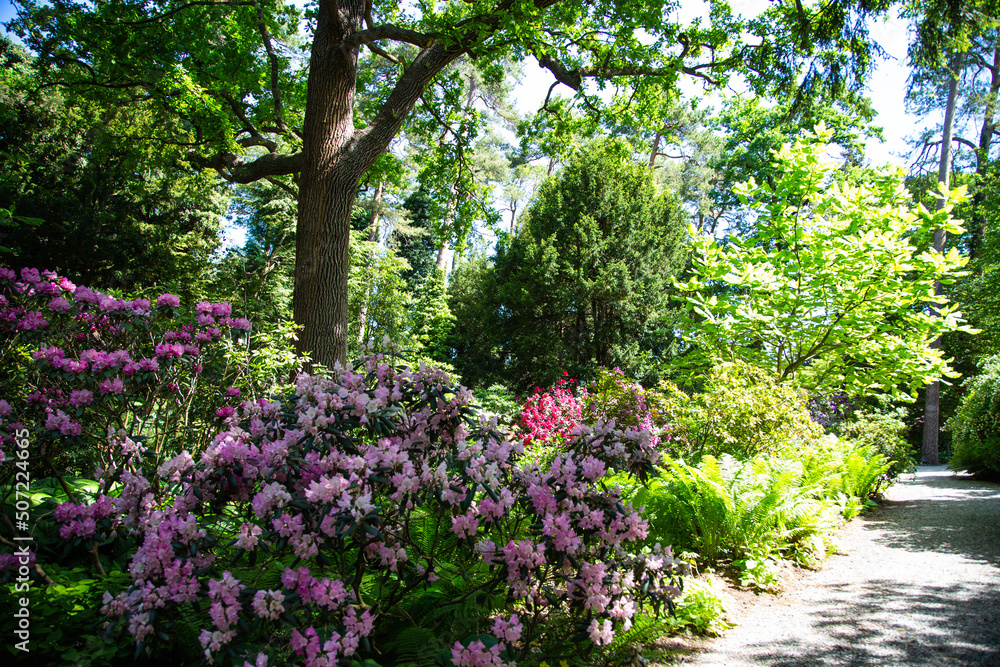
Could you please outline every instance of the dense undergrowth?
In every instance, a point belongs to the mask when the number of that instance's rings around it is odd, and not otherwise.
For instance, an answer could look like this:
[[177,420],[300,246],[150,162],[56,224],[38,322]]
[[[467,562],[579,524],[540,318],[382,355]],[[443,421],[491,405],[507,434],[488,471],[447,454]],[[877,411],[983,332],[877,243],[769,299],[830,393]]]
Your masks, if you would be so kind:
[[[777,590],[779,559],[811,567],[829,553],[831,531],[875,499],[909,463],[892,416],[862,411],[825,429],[810,417],[806,395],[743,363],[717,365],[696,394],[666,383],[649,390],[606,368],[588,388],[569,377],[520,401],[496,386],[476,400],[440,370],[407,363],[398,353],[368,354],[355,365],[286,383],[296,360],[275,337],[260,337],[225,304],[202,303],[186,309],[170,294],[147,300],[111,296],[73,285],[50,273],[0,274],[2,362],[15,370],[0,388],[3,513],[0,575],[6,607],[29,595],[31,655],[37,664],[158,664],[455,665],[621,665],[637,661],[655,637],[680,631],[715,633],[725,626],[723,597],[709,582],[687,575],[708,567],[728,574],[737,586]],[[14,637],[19,621],[7,614],[0,631]],[[30,552],[21,557],[14,544],[30,535]]]

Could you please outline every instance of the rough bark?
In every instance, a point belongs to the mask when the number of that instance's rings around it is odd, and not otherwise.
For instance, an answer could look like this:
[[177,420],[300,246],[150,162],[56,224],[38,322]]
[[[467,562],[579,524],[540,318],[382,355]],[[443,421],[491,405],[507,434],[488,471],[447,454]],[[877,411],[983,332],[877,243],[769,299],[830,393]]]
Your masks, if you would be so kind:
[[[951,146],[958,91],[958,77],[962,67],[962,53],[953,56],[950,68],[951,77],[942,136],[942,145],[939,163],[938,182],[947,188],[950,181],[951,161]],[[925,398],[924,425],[922,448],[922,464],[927,465],[939,465],[940,401],[940,382],[936,381],[927,387]],[[946,239],[945,230],[937,229],[934,238],[934,247],[937,252],[943,252]],[[931,346],[936,349],[940,349],[941,341],[939,337]],[[940,295],[942,291],[940,283],[935,283],[935,292]],[[939,211],[946,203],[941,198],[937,205]]]
[[406,116],[434,76],[465,51],[461,43],[429,45],[413,60],[368,128],[355,129],[353,116],[359,48],[348,40],[363,27],[366,0],[320,0],[311,54],[302,148],[293,308],[295,321],[302,329],[297,346],[300,352],[309,352],[313,363],[329,366],[346,360],[348,333],[349,218],[360,179],[398,133]]

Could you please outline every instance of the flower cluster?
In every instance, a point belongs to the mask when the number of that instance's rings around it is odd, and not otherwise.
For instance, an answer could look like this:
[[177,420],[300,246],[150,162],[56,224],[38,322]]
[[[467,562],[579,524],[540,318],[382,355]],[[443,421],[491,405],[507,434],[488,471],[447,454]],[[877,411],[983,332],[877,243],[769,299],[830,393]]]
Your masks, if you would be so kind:
[[587,395],[587,388],[580,387],[575,391],[577,380],[568,377],[568,373],[564,372],[568,379],[559,380],[556,386],[548,390],[536,387],[534,394],[525,401],[518,424],[524,432],[524,444],[529,445],[534,442],[550,443],[554,438],[564,439],[580,424],[583,401]]
[[850,420],[857,411],[857,407],[848,395],[842,392],[834,392],[832,393],[821,393],[810,398],[808,405],[811,419],[829,432],[835,432],[841,424]]
[[[530,622],[483,603],[483,630],[491,628],[497,642],[459,641],[452,649],[453,664],[499,667],[516,662],[540,623],[576,618],[599,646],[609,642],[618,628],[626,628],[644,600],[665,601],[676,595],[674,562],[658,554],[633,554],[623,547],[646,536],[646,523],[618,494],[600,483],[606,472],[622,469],[643,477],[660,459],[649,429],[616,429],[611,423],[566,428],[566,449],[547,466],[519,463],[523,444],[503,437],[492,420],[474,413],[470,391],[453,385],[439,369],[395,367],[384,355],[369,355],[357,368],[338,368],[332,378],[299,375],[294,396],[284,400],[245,400],[199,456],[184,451],[155,468],[135,470],[136,457],[106,471],[101,488],[121,483],[120,498],[101,497],[89,509],[71,505],[59,511],[69,537],[90,528],[81,523],[115,508],[117,526],[133,535],[139,544],[130,561],[131,589],[105,598],[103,613],[141,642],[168,636],[177,617],[202,617],[201,645],[210,664],[235,651],[250,664],[338,665],[359,652],[364,640],[376,633],[376,620],[394,618],[399,602],[449,576],[452,586],[471,585],[508,591],[508,606],[533,610]],[[259,576],[263,555],[280,576]],[[251,643],[261,632],[270,638],[267,653]],[[377,596],[359,584],[379,582]],[[259,565],[240,571],[240,560]]]
[[651,392],[644,389],[642,385],[628,379],[620,368],[610,369],[602,368],[598,369],[598,376],[587,399],[584,411],[587,421],[606,420],[614,419],[621,427],[653,428],[656,422]]
[[[26,267],[19,272],[0,267],[0,343],[0,350],[28,349],[32,361],[26,364],[21,357],[0,358],[1,363],[22,366],[22,380],[11,386],[0,385],[5,407],[0,424],[0,445],[9,444],[17,428],[28,428],[39,441],[32,453],[42,459],[54,459],[67,450],[92,451],[106,466],[109,453],[104,446],[108,429],[124,426],[135,436],[153,424],[166,425],[172,420],[150,419],[153,414],[181,406],[185,435],[204,434],[201,445],[208,443],[219,411],[233,410],[241,391],[223,393],[222,388],[231,387],[241,369],[228,362],[230,351],[250,325],[244,318],[233,319],[230,304],[201,302],[191,311],[183,309],[177,295],[161,294],[152,302],[145,298],[119,298],[76,284],[51,272]],[[88,532],[85,518],[70,530],[74,535]],[[155,433],[161,440],[168,434]]]

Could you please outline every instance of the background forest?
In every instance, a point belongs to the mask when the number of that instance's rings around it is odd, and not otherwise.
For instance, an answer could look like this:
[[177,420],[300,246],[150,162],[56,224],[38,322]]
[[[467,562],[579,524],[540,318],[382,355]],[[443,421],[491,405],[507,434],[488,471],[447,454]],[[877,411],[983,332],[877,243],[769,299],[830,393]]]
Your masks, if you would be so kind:
[[[830,534],[917,460],[1000,476],[1000,174],[996,119],[1000,74],[1000,7],[987,0],[772,2],[757,16],[741,17],[723,1],[706,2],[704,16],[683,22],[670,2],[329,3],[22,0],[0,43],[0,266],[0,426],[4,504],[0,577],[15,603],[18,473],[31,479],[30,514],[39,527],[29,575],[40,596],[33,642],[55,664],[129,664],[143,654],[174,663],[420,665],[644,664],[650,638],[681,630],[716,632],[722,624],[717,595],[700,579],[681,591],[678,576],[715,566],[746,588],[776,589],[781,559],[808,566],[827,555]],[[909,23],[907,107],[927,119],[912,145],[910,172],[870,163],[864,142],[881,136],[867,87],[881,48],[868,37],[872,22],[897,10]],[[531,61],[551,76],[540,108],[526,115],[515,104]]]

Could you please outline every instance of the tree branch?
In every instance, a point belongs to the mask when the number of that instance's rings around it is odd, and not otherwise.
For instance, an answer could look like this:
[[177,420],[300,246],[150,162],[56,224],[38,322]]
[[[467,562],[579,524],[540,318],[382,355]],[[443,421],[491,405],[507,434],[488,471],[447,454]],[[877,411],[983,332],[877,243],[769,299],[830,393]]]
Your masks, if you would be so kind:
[[393,63],[397,65],[401,64],[402,61],[394,56],[373,44],[369,43],[365,43],[365,46],[369,49],[375,54],[380,56]]
[[[269,176],[264,179],[280,188],[297,200],[299,194],[297,189],[282,181],[272,176]],[[272,250],[272,256],[281,242],[280,240],[275,246],[274,252]],[[282,240],[285,238],[282,235]]]
[[271,90],[273,99],[275,118],[278,127],[287,133],[287,128],[283,119],[283,111],[279,87],[280,61],[274,50],[265,21],[265,16],[262,8],[257,0],[255,2],[258,18],[258,30],[261,36],[265,50],[268,56],[271,70]]
[[212,169],[218,172],[223,179],[229,182],[242,184],[254,182],[270,176],[290,175],[301,171],[301,151],[290,154],[267,153],[249,162],[243,161],[241,157],[231,153],[221,153],[211,157],[205,157],[195,153],[188,153],[187,160],[199,168]]
[[376,40],[387,39],[413,44],[422,48],[428,48],[435,43],[435,36],[422,33],[390,24],[383,24],[350,34],[339,46],[344,50],[358,47],[362,44],[368,44]]
[[241,145],[248,146],[262,146],[266,148],[272,153],[277,150],[277,144],[273,141],[265,139],[247,117],[241,106],[227,91],[220,90],[216,92],[221,98],[225,100],[239,120],[243,123],[245,131],[251,135],[251,139],[240,140]]
[[729,61],[703,63],[691,66],[648,67],[644,66],[602,66],[580,67],[570,70],[546,53],[537,53],[533,54],[541,67],[550,71],[557,81],[566,85],[576,91],[581,91],[584,78],[611,78],[623,76],[670,76],[675,74],[679,71],[687,75],[703,79],[713,85],[721,85],[721,80],[699,70],[710,68],[724,67]]
[[979,152],[979,146],[968,140],[962,137],[954,136],[952,141],[954,141],[967,146],[975,152]]

